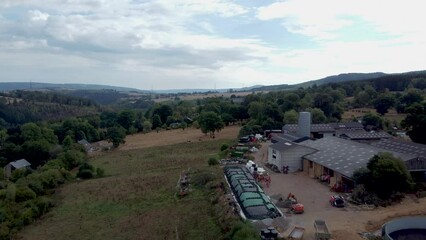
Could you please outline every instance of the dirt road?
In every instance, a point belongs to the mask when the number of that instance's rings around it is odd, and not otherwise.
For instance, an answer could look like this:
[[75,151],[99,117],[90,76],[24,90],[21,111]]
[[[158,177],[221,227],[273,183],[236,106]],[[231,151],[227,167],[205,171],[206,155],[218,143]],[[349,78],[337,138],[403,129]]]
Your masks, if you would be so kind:
[[[324,219],[333,235],[333,239],[340,240],[361,240],[359,233],[367,231],[373,232],[380,229],[381,225],[390,219],[401,216],[414,215],[426,215],[426,197],[420,200],[410,197],[406,197],[402,203],[386,208],[379,208],[372,210],[367,210],[359,206],[350,205],[344,208],[337,208],[330,206],[328,200],[333,193],[329,191],[329,187],[301,172],[289,174],[280,174],[269,171],[272,180],[269,188],[263,188],[269,196],[281,194],[285,199],[290,192],[295,195],[305,208],[305,213],[296,215],[289,215],[293,224],[305,227],[306,231],[304,237],[305,240],[314,239],[314,229],[313,224],[315,219]],[[263,165],[267,160],[267,150],[269,143],[263,143],[259,151],[254,154],[255,161]]]

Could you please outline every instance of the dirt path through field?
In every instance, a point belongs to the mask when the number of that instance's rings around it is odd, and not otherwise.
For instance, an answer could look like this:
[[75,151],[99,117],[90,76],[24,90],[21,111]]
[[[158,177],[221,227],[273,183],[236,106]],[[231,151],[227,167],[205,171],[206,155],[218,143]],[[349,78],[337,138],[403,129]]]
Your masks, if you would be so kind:
[[[331,207],[328,201],[332,193],[327,185],[323,184],[316,180],[311,178],[306,174],[301,172],[288,174],[276,173],[268,171],[271,176],[272,181],[269,188],[264,187],[266,193],[271,196],[281,194],[285,199],[290,192],[295,195],[305,208],[305,212],[301,214],[289,216],[293,224],[305,227],[304,239],[309,240],[314,239],[314,228],[313,224],[316,219],[324,219],[333,235],[333,239],[338,240],[359,240],[363,238],[358,234],[367,231],[372,232],[379,230],[384,223],[394,218],[413,215],[422,215],[426,216],[426,198],[421,199],[417,199],[411,196],[406,197],[400,204],[385,208],[378,208],[373,210],[369,210],[359,206],[350,205],[342,209]],[[262,143],[262,147],[253,155],[259,164],[264,164],[267,160],[267,151],[270,143]]]
[[[207,135],[203,134],[200,129],[188,128],[184,130],[180,129],[170,130],[164,130],[157,133],[156,131],[144,134],[142,133],[138,134],[130,135],[126,137],[126,143],[120,146],[118,150],[127,150],[138,149],[157,146],[163,146],[187,142],[194,142],[215,140]],[[230,139],[237,138],[240,128],[241,127],[236,125],[226,127],[222,130],[215,134],[215,139]]]

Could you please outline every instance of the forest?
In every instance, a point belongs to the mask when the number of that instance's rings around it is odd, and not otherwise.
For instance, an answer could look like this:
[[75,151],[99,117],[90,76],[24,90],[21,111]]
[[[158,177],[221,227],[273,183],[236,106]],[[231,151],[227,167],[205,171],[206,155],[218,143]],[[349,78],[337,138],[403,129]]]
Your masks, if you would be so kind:
[[[87,92],[70,95],[62,92],[29,91],[19,90],[0,93],[0,163],[2,168],[11,161],[26,159],[35,170],[15,171],[8,182],[0,182],[0,236],[7,236],[45,213],[52,205],[49,196],[55,187],[74,177],[70,170],[79,168],[77,175],[83,178],[99,177],[103,175],[103,169],[95,169],[88,163],[85,149],[77,141],[84,140],[94,142],[105,140],[111,142],[115,148],[125,142],[126,135],[130,134],[193,127],[212,137],[227,125],[241,124],[240,136],[264,132],[264,130],[281,129],[284,124],[297,123],[298,111],[311,111],[313,123],[340,122],[345,111],[360,108],[373,110],[360,118],[346,119],[344,121],[358,121],[393,134],[392,128],[405,129],[412,141],[426,144],[426,76],[421,74],[406,74],[379,77],[379,78],[340,83],[331,83],[292,90],[271,91],[266,93],[254,92],[246,96],[241,103],[233,102],[234,98],[214,97],[192,100],[181,100],[177,98],[159,103],[154,102],[149,96],[123,101],[123,96],[114,91],[102,91],[106,96],[102,97],[97,92],[90,95],[105,100],[98,102],[88,98]],[[404,116],[402,121],[389,120],[386,115],[391,109]]]

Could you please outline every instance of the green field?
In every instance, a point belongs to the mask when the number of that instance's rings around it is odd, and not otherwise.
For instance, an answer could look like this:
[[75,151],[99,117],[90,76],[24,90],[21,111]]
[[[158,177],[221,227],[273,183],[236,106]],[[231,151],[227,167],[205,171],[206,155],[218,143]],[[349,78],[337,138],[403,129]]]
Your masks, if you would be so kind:
[[[229,140],[217,140],[208,142],[190,143],[127,151],[116,151],[91,159],[92,165],[105,169],[106,177],[97,179],[87,180],[70,183],[58,189],[55,195],[57,205],[39,221],[26,227],[20,232],[18,237],[24,239],[177,239],[221,239],[223,234],[216,214],[217,208],[212,202],[212,188],[222,176],[222,170],[218,167],[208,167],[207,162],[208,158],[217,156],[221,145],[225,143],[229,144]],[[176,186],[181,172],[189,168],[194,172],[192,192],[187,196],[181,199],[176,196]],[[197,181],[200,186],[196,186]]]

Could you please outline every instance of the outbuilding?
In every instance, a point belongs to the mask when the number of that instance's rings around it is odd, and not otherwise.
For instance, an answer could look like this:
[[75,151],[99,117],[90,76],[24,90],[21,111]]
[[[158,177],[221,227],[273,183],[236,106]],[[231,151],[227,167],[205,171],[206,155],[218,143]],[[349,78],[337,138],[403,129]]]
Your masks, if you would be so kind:
[[13,171],[17,170],[18,169],[25,169],[30,167],[31,165],[28,161],[24,159],[20,159],[9,163],[4,167],[4,177],[6,178],[10,178],[12,175]]
[[299,171],[303,169],[301,158],[302,156],[318,151],[310,147],[304,146],[293,142],[287,141],[279,141],[269,146],[268,153],[268,163],[274,165],[275,165],[281,172],[284,166],[290,172],[294,172]]

